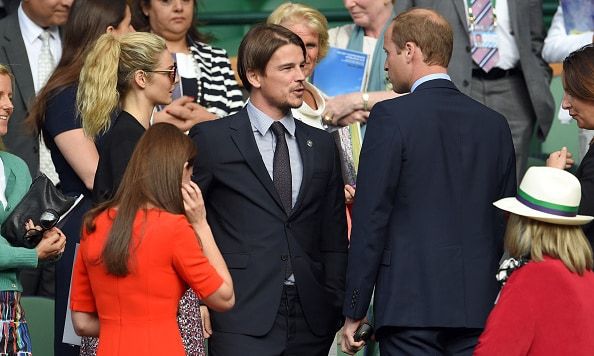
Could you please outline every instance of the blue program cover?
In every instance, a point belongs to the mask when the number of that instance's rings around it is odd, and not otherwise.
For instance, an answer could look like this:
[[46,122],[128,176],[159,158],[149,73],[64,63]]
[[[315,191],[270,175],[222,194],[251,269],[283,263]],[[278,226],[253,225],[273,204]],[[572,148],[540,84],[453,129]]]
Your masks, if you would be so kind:
[[368,56],[363,52],[345,49],[330,47],[327,55],[316,67],[314,71],[312,83],[328,96],[335,96],[335,95],[361,91],[364,81],[366,64]]
[[589,31],[594,30],[594,1],[590,0],[561,0],[561,2],[566,30],[567,34],[577,34]]

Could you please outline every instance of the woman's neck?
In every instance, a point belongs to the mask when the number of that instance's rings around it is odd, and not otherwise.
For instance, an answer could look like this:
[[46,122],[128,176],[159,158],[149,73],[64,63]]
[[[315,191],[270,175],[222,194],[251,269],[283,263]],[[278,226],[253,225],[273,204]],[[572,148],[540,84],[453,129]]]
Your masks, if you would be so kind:
[[168,50],[172,53],[183,53],[188,54],[189,50],[187,42],[185,36],[178,39],[172,40],[166,40],[166,45]]
[[365,36],[374,38],[379,39],[382,31],[386,23],[391,20],[393,9],[393,4],[389,1],[383,10],[379,13],[377,17],[370,25],[370,27],[364,29]]
[[147,100],[146,98],[138,96],[133,93],[127,94],[122,101],[122,110],[127,112],[131,115],[147,130],[150,125],[150,119],[152,115],[154,109],[154,105]]

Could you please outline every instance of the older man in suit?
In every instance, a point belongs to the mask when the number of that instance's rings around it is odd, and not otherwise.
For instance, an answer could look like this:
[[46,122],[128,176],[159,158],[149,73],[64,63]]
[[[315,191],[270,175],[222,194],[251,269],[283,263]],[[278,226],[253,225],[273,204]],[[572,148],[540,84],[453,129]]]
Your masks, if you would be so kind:
[[366,313],[375,286],[374,310],[376,333],[382,355],[470,355],[492,307],[499,287],[495,277],[503,247],[503,219],[491,202],[515,194],[515,159],[510,130],[503,116],[461,93],[447,75],[453,40],[451,27],[443,17],[428,9],[413,9],[397,16],[386,32],[383,46],[387,54],[386,70],[396,92],[410,94],[376,104],[372,110],[361,154],[347,272],[347,280],[343,312],[347,319],[343,331],[343,350],[351,354],[364,344],[354,340],[353,335]]
[[298,36],[280,25],[258,25],[248,32],[241,43],[238,54],[239,74],[250,95],[250,100],[244,109],[229,117],[196,125],[189,133],[198,148],[193,176],[204,193],[209,224],[233,278],[236,295],[236,307],[225,313],[211,313],[213,332],[209,342],[209,354],[214,355],[327,355],[335,334],[342,323],[340,309],[343,296],[347,251],[347,240],[344,195],[338,154],[332,137],[324,131],[313,128],[291,117],[291,109],[302,105],[304,90],[305,46]]
[[[456,86],[463,92],[505,116],[511,129],[516,154],[517,176],[521,178],[526,169],[531,137],[535,129],[538,138],[544,140],[551,127],[555,109],[554,102],[549,87],[551,76],[551,70],[541,57],[545,34],[542,11],[542,0],[398,0],[395,7],[396,14],[411,7],[431,8],[445,17],[453,28],[454,40],[453,53],[448,72]],[[478,37],[484,41],[475,41]]]

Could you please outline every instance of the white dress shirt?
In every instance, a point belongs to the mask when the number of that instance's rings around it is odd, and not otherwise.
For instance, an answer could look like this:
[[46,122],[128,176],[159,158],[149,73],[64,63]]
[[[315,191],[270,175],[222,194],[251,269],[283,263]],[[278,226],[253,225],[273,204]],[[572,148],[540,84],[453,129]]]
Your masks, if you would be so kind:
[[544,46],[542,52],[542,57],[546,62],[551,63],[562,62],[567,55],[583,46],[593,42],[594,33],[593,30],[577,34],[567,34],[562,7],[563,6],[559,5],[553,19],[546,38],[545,37]]
[[[36,24],[27,16],[22,7],[22,2],[18,9],[18,14],[19,26],[26,49],[30,67],[35,90],[37,94],[41,88],[41,83],[39,82],[38,69],[38,61],[42,45],[41,34],[45,29]],[[61,57],[62,51],[62,45],[59,30],[57,26],[53,26],[47,29],[50,31],[50,50],[54,59],[54,63],[56,66]]]

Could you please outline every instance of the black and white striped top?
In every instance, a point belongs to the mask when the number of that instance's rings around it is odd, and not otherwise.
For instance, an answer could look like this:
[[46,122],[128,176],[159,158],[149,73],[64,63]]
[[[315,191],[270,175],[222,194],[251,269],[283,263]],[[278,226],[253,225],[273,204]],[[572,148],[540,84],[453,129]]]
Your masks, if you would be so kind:
[[213,47],[207,44],[200,42],[190,40],[190,51],[199,68],[200,76],[198,85],[200,95],[197,96],[197,102],[206,108],[210,112],[220,117],[228,116],[240,110],[243,106],[243,102],[242,93],[235,79],[227,53],[224,49]]

